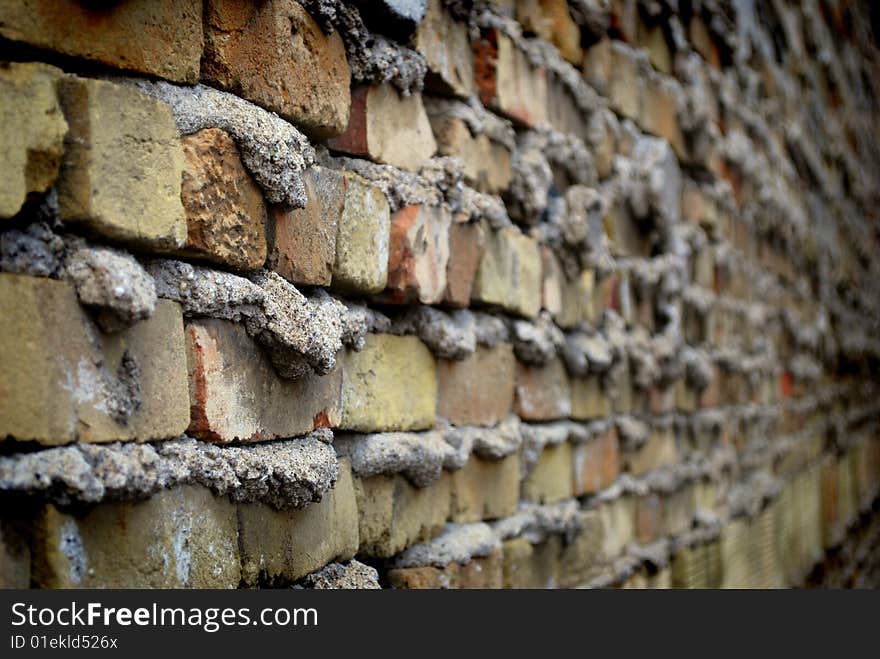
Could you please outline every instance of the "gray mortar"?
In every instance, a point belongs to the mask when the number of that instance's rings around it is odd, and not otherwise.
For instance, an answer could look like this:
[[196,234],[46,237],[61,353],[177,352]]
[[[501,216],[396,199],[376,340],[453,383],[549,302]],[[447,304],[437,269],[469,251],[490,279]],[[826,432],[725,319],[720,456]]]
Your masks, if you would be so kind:
[[137,260],[130,255],[115,249],[100,247],[91,247],[83,245],[74,249],[66,258],[62,278],[74,285],[80,303],[100,310],[95,319],[105,332],[112,332],[130,327],[139,321],[150,317],[155,309],[157,298],[153,280]]
[[354,474],[362,478],[366,478],[378,475],[392,475],[400,473],[417,487],[423,488],[437,480],[447,462],[454,464],[456,460],[455,450],[445,442],[441,431],[429,431],[420,433],[391,432],[337,437],[334,444],[338,455],[350,458]]
[[497,536],[487,524],[481,522],[472,524],[447,524],[442,533],[430,541],[412,546],[401,553],[390,565],[394,568],[403,568],[429,566],[445,567],[453,563],[464,565],[474,558],[487,556],[501,547]]
[[[347,308],[321,289],[309,300],[290,283],[271,271],[257,271],[249,279],[232,274],[173,260],[154,260],[148,264],[148,270],[155,279],[158,297],[174,300],[181,304],[186,317],[213,317],[243,323],[248,332],[265,347],[279,375],[290,378],[301,377],[310,369],[319,374],[326,374],[335,368],[337,354],[341,347],[346,328]],[[348,326],[347,336],[351,337],[352,326]]]
[[491,347],[510,341],[510,331],[508,322],[502,318],[485,312],[475,311],[472,314],[475,320],[475,335],[478,344]]
[[354,81],[372,84],[391,83],[406,95],[422,90],[427,69],[424,57],[419,53],[378,34],[372,33],[367,29],[356,7],[348,5],[339,0],[303,0],[303,6],[326,33],[338,32],[345,44],[348,64]]
[[511,323],[511,335],[515,353],[518,359],[525,363],[535,365],[543,365],[553,359],[566,343],[566,337],[552,319],[548,312],[543,311],[535,322],[514,319]]
[[512,150],[515,146],[515,132],[511,122],[496,115],[486,110],[475,96],[465,101],[429,96],[424,99],[425,110],[430,117],[458,119],[464,122],[473,136],[484,135],[493,141],[503,145]]
[[264,502],[279,509],[291,507],[299,508],[320,500],[337,479],[338,466],[333,449],[328,442],[329,431],[321,430],[302,438],[238,447],[219,447],[186,437],[155,444],[138,443],[78,444],[0,458],[0,492],[23,494],[64,505],[112,500],[138,500],[179,484],[198,483],[236,502]]
[[472,313],[466,310],[453,311],[448,313],[428,306],[419,306],[408,310],[393,319],[390,330],[392,334],[418,336],[439,359],[462,360],[473,354],[476,349],[475,319]]
[[523,537],[533,544],[539,544],[552,535],[561,535],[569,542],[583,527],[583,514],[577,500],[568,500],[558,503],[541,505],[521,502],[518,511],[513,515],[492,523],[493,530],[501,541]]
[[273,113],[231,94],[200,85],[192,87],[181,87],[162,81],[153,82],[136,79],[122,80],[170,106],[180,134],[191,134],[206,128],[219,128],[230,134],[241,152],[243,163],[262,189],[268,201],[298,208],[306,207],[307,199],[302,172],[315,162],[315,153],[307,138],[293,126]]
[[444,440],[454,449],[457,461],[456,468],[464,467],[469,455],[473,453],[483,459],[497,461],[517,452],[522,444],[521,423],[517,416],[512,416],[491,428],[472,426],[449,426],[444,432]]
[[565,336],[565,342],[561,349],[561,355],[569,372],[573,375],[582,377],[592,373],[596,374],[605,372],[611,367],[614,356],[610,345],[599,332],[589,334],[585,332],[568,332]]
[[634,417],[626,415],[622,415],[615,418],[619,440],[624,451],[632,451],[637,450],[647,442],[650,436],[650,426],[646,423]]
[[298,589],[381,589],[378,579],[377,569],[353,559],[345,563],[330,563],[319,570],[308,575],[299,581],[293,588]]
[[152,315],[157,298],[153,281],[138,261],[125,251],[113,248],[93,246],[79,236],[56,233],[48,222],[39,221],[20,229],[13,229],[0,234],[0,271],[24,275],[59,279],[73,285],[80,303],[96,311],[95,319],[105,332],[112,332],[127,328]]
[[367,335],[371,333],[387,333],[391,331],[391,320],[385,315],[362,304],[341,300],[348,312],[343,317],[342,343],[358,352],[364,348]]

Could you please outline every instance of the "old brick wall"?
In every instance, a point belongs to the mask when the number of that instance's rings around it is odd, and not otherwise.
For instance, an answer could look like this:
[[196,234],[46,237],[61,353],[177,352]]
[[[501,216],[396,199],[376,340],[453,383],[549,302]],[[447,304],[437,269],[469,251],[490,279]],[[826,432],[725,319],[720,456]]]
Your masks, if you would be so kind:
[[880,584],[880,335],[879,31],[868,3],[844,0],[356,0],[131,0],[96,4],[71,0],[8,0],[0,5],[0,581],[4,587],[698,587],[869,586]]

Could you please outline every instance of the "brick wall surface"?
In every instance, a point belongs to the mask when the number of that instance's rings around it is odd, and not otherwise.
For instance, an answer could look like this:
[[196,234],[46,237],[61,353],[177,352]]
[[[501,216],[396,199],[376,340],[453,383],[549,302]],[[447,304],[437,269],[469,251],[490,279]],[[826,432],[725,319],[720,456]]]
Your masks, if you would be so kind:
[[880,152],[880,17],[870,2],[851,0],[376,0],[208,0],[83,3],[72,0],[6,0],[0,17],[0,587],[716,588],[880,585]]

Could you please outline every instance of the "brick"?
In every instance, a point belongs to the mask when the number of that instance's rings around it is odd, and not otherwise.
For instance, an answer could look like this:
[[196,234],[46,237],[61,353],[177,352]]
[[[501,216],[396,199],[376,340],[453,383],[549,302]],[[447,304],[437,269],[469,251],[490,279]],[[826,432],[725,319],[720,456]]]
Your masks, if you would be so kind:
[[519,499],[520,481],[520,462],[518,454],[513,454],[499,460],[484,460],[473,454],[463,468],[451,473],[451,496],[450,521],[458,523],[469,523],[506,517],[515,513]]
[[57,179],[63,151],[63,142],[67,127],[59,102],[56,87],[61,71],[53,67],[37,63],[10,63],[0,65],[0,133],[0,177],[4,182],[0,194],[0,219],[16,216],[30,194],[45,192]]
[[581,139],[587,143],[591,142],[590,119],[589,114],[585,113],[575,99],[569,87],[557,77],[552,75],[547,78],[546,86],[547,90],[547,101],[546,122],[559,132],[568,133]]
[[750,563],[748,554],[749,528],[748,520],[743,518],[734,519],[722,529],[720,539],[720,551],[723,576],[720,587],[725,589],[738,588],[750,588],[754,587],[752,579],[752,567]]
[[461,567],[454,562],[444,567],[427,566],[393,569],[388,571],[387,578],[391,587],[397,589],[458,589],[460,584],[460,575]]
[[0,5],[0,36],[11,41],[20,42],[112,67],[160,77],[179,82],[196,83],[199,78],[199,66],[203,45],[202,22],[202,3],[198,0],[132,0],[122,3],[85,3],[74,0],[11,0]]
[[373,86],[359,86],[352,90],[350,120],[344,132],[328,141],[327,145],[330,149],[367,158],[376,162],[416,172],[424,162],[436,152],[437,147],[420,93],[414,92],[406,97],[390,84]]
[[594,494],[610,486],[616,481],[620,471],[620,463],[617,432],[612,425],[607,430],[588,441],[575,444],[573,448],[574,474],[574,491],[576,496],[581,496],[587,494]]
[[543,366],[528,366],[517,362],[516,375],[516,388],[515,411],[522,419],[534,421],[554,420],[571,416],[571,390],[568,376],[560,359],[555,358]]
[[695,487],[691,484],[686,484],[673,492],[666,494],[663,501],[664,526],[666,535],[677,536],[690,530],[696,511],[696,494]]
[[522,484],[522,499],[536,503],[553,503],[570,498],[574,495],[574,482],[573,453],[571,443],[563,442],[557,445],[549,445],[545,446],[536,464],[529,475],[525,478]]
[[501,589],[503,582],[503,559],[501,549],[493,549],[488,556],[473,558],[459,568],[459,589]]
[[440,0],[428,0],[425,15],[418,27],[414,39],[414,48],[425,57],[428,70],[425,81],[425,87],[429,92],[454,95],[464,98],[468,98],[476,93],[474,78],[474,65],[467,25],[452,18],[445,10]]
[[279,206],[272,207],[272,221],[269,225],[268,267],[295,284],[330,286],[336,255],[338,227],[345,207],[346,187],[343,173],[313,166],[304,176],[307,200],[306,208],[289,209]]
[[0,312],[5,330],[0,341],[0,436],[54,445],[76,441],[95,442],[136,439],[145,441],[175,437],[183,433],[189,422],[185,353],[182,316],[178,304],[160,300],[152,317],[113,335],[102,335],[79,304],[71,286],[54,280],[4,274],[0,277]]
[[611,38],[604,37],[585,50],[582,69],[585,80],[602,95],[607,95],[612,73]]
[[60,83],[62,105],[69,127],[58,187],[59,218],[64,222],[77,223],[107,238],[129,242],[152,250],[167,251],[182,247],[186,239],[187,223],[181,200],[181,183],[184,160],[178,132],[169,107],[132,88],[100,80],[65,77]]
[[359,544],[358,527],[358,514],[350,464],[347,459],[340,459],[338,478],[333,488],[325,493],[321,501],[300,509],[279,510],[262,503],[238,504],[239,545],[241,556],[241,579],[248,586],[266,585],[273,586],[286,585],[322,567],[332,561],[346,561],[355,555]]
[[455,425],[493,426],[505,419],[510,413],[513,406],[516,362],[511,345],[505,343],[492,347],[478,346],[474,354],[460,361],[437,360],[437,389],[438,393],[437,414]]
[[296,125],[312,137],[323,138],[340,134],[348,126],[350,99],[350,74],[343,42],[339,33],[325,34],[314,20],[298,3],[291,0],[269,0],[259,3],[252,3],[245,0],[209,0],[206,4],[205,27],[205,51],[202,60],[202,77],[212,84],[243,97],[278,114]]
[[637,497],[635,518],[636,530],[635,538],[641,545],[648,545],[660,539],[664,534],[664,509],[661,495],[653,492]]
[[342,395],[343,413],[339,428],[364,432],[425,429],[433,426],[436,412],[436,371],[434,359],[428,348],[414,336],[368,335],[362,352],[348,351],[344,361]]
[[668,75],[673,75],[673,55],[662,25],[648,25],[643,21],[639,21],[638,32],[638,41],[644,48],[647,52],[650,63],[657,70]]
[[617,113],[635,121],[639,119],[640,107],[640,94],[641,85],[639,71],[639,63],[633,50],[625,45],[614,41],[611,46],[611,70],[614,74],[610,77],[608,94],[611,108]]
[[320,427],[335,427],[341,419],[341,394],[342,374],[339,368],[324,376],[311,373],[294,380],[279,377],[265,353],[247,333],[242,325],[220,320],[205,319],[188,323],[186,329],[190,398],[190,435],[212,442],[258,441],[302,435]]
[[518,49],[510,39],[494,28],[484,29],[474,45],[474,61],[476,85],[481,103],[528,127],[534,127],[547,119],[548,96],[545,70],[533,67],[524,53]]
[[645,78],[640,105],[640,114],[639,123],[645,131],[667,140],[678,158],[682,160],[687,160],[687,150],[683,133],[679,121],[679,111],[678,98],[683,92],[675,81],[656,75],[650,75]]
[[465,308],[469,305],[476,275],[485,249],[486,231],[481,224],[460,224],[456,223],[450,227],[449,238],[449,259],[447,265],[446,279],[447,283],[443,301],[447,305],[457,308]]
[[663,466],[675,463],[678,457],[675,434],[672,428],[659,429],[655,428],[651,432],[647,440],[644,444],[633,451],[625,453],[623,461],[626,469],[634,476],[640,476]]
[[211,128],[182,138],[184,165],[181,187],[181,198],[186,216],[187,232],[185,255],[200,258],[241,270],[252,270],[262,267],[266,260],[266,210],[261,191],[245,169],[234,141],[224,131]]
[[720,69],[721,65],[720,51],[705,23],[698,14],[694,14],[691,18],[688,27],[688,36],[694,48],[713,68]]
[[336,254],[332,277],[332,287],[343,292],[367,294],[381,292],[387,284],[390,235],[390,211],[387,200],[382,192],[357,175],[346,173],[344,177],[345,201],[342,215],[339,221],[336,243]]
[[159,492],[147,501],[100,504],[83,513],[65,513],[50,505],[45,506],[35,526],[32,544],[34,583],[44,588],[237,588],[240,580],[236,508],[228,499],[215,497],[210,491],[199,486],[183,486]]
[[564,279],[561,288],[563,301],[560,311],[554,317],[557,324],[564,329],[573,328],[583,321],[594,323],[597,317],[593,301],[594,281],[594,272],[590,270],[583,270],[575,279],[571,280]]
[[537,317],[541,304],[541,257],[537,243],[531,238],[522,234],[516,229],[508,227],[488,234],[486,244],[486,249],[477,272],[472,293],[472,300],[479,303],[501,307],[515,314],[529,318]]
[[561,573],[559,562],[560,546],[560,539],[556,536],[551,536],[546,540],[539,544],[534,545],[524,536],[503,542],[503,587],[510,589],[540,589],[555,588]]
[[391,219],[387,290],[382,300],[399,304],[416,301],[426,304],[434,304],[442,301],[447,285],[446,275],[450,252],[449,237],[451,221],[450,213],[441,206],[407,205],[395,212]]
[[602,553],[604,530],[601,517],[597,511],[592,510],[579,513],[579,529],[573,538],[568,539],[562,544],[559,561],[559,586],[565,588],[575,587],[583,585],[600,575],[605,563]]
[[30,588],[31,580],[31,553],[26,533],[31,521],[6,519],[1,519],[0,524],[0,589],[25,589]]
[[628,544],[636,537],[636,500],[630,496],[623,496],[613,500],[600,504],[597,510],[602,521],[603,535],[603,555],[608,559],[614,559],[621,555]]
[[458,157],[462,162],[465,181],[479,191],[491,194],[498,194],[508,190],[512,177],[511,150],[505,145],[495,141],[483,134],[472,134],[466,123],[462,119],[440,115],[429,114],[429,118],[438,147],[438,155]]
[[611,413],[611,398],[603,391],[600,376],[596,375],[585,377],[572,378],[570,382],[571,388],[571,417],[580,420],[587,420],[608,417]]
[[532,32],[541,38],[555,45],[564,59],[575,65],[580,65],[583,54],[580,44],[580,29],[569,14],[568,3],[564,0],[527,0],[516,4],[516,18],[527,32]]
[[610,17],[611,23],[609,31],[618,38],[622,39],[630,43],[634,43],[637,37],[638,21],[638,5],[637,0],[611,0],[610,7]]
[[401,475],[379,475],[366,478],[354,478],[354,486],[357,502],[360,545],[358,552],[363,555],[385,558],[390,557],[417,543],[424,542],[440,534],[446,523],[450,511],[451,479],[449,473],[443,472],[439,479],[423,488],[415,487]]

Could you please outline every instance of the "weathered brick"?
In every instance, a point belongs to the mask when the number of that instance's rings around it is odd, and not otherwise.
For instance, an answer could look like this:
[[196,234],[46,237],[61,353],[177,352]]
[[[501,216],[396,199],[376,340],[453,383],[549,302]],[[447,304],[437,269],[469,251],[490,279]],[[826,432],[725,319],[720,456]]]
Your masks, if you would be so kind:
[[509,148],[483,134],[472,134],[466,123],[460,118],[429,114],[429,118],[438,147],[438,154],[460,158],[462,163],[464,177],[467,183],[480,191],[491,194],[497,194],[506,191],[510,184],[512,177],[511,153]]
[[425,16],[419,24],[414,39],[414,48],[425,57],[428,69],[424,85],[428,91],[444,94],[453,94],[463,98],[468,98],[476,93],[473,59],[467,25],[453,19],[445,10],[440,0],[428,0]]
[[387,284],[390,234],[390,209],[383,192],[357,175],[346,173],[343,180],[345,191],[345,201],[338,227],[335,262],[333,267],[332,286],[344,292],[365,294],[381,292]]
[[486,557],[475,557],[459,568],[459,589],[501,589],[503,582],[503,560],[501,548],[493,549]]
[[667,75],[673,75],[673,56],[662,24],[650,25],[643,21],[639,21],[638,32],[638,43],[646,49],[650,63],[655,69]]
[[130,0],[120,3],[86,3],[75,0],[10,0],[0,5],[0,34],[3,38],[95,62],[108,66],[151,75],[180,82],[195,83],[199,77],[199,66],[203,45],[202,22],[202,3],[198,0]]
[[579,513],[579,529],[576,534],[562,545],[560,555],[559,584],[561,588],[576,587],[587,583],[600,574],[605,563],[602,551],[604,531],[601,518],[598,512],[594,510]]
[[638,21],[638,5],[637,0],[611,0],[610,5],[610,18],[611,20],[610,31],[615,37],[631,43],[635,42],[637,37]]
[[544,70],[534,67],[523,52],[516,47],[512,41],[498,30],[491,28],[484,30],[474,46],[474,62],[476,83],[480,99],[484,105],[489,106],[521,124],[532,127],[546,120],[548,99],[546,74]]
[[651,431],[647,441],[636,449],[628,452],[624,456],[624,464],[626,469],[636,477],[658,468],[676,462],[678,455],[674,430],[670,428],[656,428]]
[[344,360],[342,394],[342,419],[339,428],[364,432],[425,429],[433,425],[436,412],[436,371],[434,359],[427,347],[414,336],[401,337],[381,334],[367,336],[365,347],[360,352],[348,351]]
[[359,545],[357,505],[349,460],[341,459],[339,463],[339,475],[334,487],[326,493],[320,502],[311,504],[302,509],[277,510],[263,503],[239,504],[238,509],[238,523],[242,581],[249,586],[266,585],[285,585],[315,571],[331,561],[344,561],[354,557]]
[[188,234],[184,254],[200,258],[241,270],[252,270],[262,267],[266,260],[266,210],[261,191],[244,168],[234,141],[224,131],[211,128],[182,138],[184,165],[181,187],[181,197],[186,216]]
[[336,255],[338,227],[342,217],[346,198],[346,188],[344,175],[336,171],[313,166],[304,176],[307,199],[306,208],[290,209],[278,206],[272,208],[272,220],[268,226],[268,266],[289,281],[296,284],[328,286],[331,282]]
[[545,446],[535,466],[522,483],[522,499],[538,503],[552,503],[571,498],[574,494],[574,478],[573,453],[571,443],[563,442],[557,445],[549,445]]
[[169,107],[130,87],[95,79],[65,78],[59,83],[63,110],[69,126],[58,187],[59,216],[62,221],[83,224],[86,228],[109,238],[134,243],[152,250],[175,250],[184,245],[187,231],[186,219],[181,199],[181,183],[184,160],[178,132]]
[[0,436],[55,445],[76,441],[97,442],[133,439],[144,441],[174,437],[183,433],[189,422],[185,352],[182,316],[178,304],[160,300],[152,317],[125,331],[103,336],[79,304],[72,287],[58,281],[0,273],[0,316],[4,321],[4,331],[0,340]]
[[354,484],[359,520],[360,554],[385,558],[392,556],[412,545],[433,538],[443,530],[450,510],[451,477],[443,471],[439,479],[423,488],[415,487],[401,475],[379,475],[366,478],[354,478]]
[[396,568],[388,571],[387,576],[388,581],[392,588],[399,589],[458,589],[460,582],[460,573],[461,567],[456,563],[452,563],[444,567],[427,566],[403,568]]
[[518,454],[513,454],[500,460],[484,460],[473,454],[462,469],[452,472],[451,477],[451,497],[450,520],[459,523],[467,523],[497,519],[511,515],[516,512],[520,488],[520,462]]
[[609,81],[608,87],[609,101],[613,110],[619,114],[636,121],[638,120],[640,111],[640,93],[641,85],[639,73],[639,63],[633,50],[624,44],[614,41],[611,45],[611,60],[610,69],[613,73]]
[[588,494],[594,494],[612,485],[617,478],[620,470],[620,465],[617,432],[613,425],[609,425],[608,429],[588,441],[576,444],[573,448],[574,470],[574,489],[577,496]]
[[635,516],[636,532],[635,538],[640,544],[645,545],[651,544],[664,535],[664,510],[662,496],[654,491],[637,497],[636,502],[636,512]]
[[521,537],[506,541],[502,546],[503,556],[503,582],[504,588],[513,589],[538,589],[555,588],[561,574],[559,562],[561,544],[558,536],[551,536],[541,543],[534,545],[526,538]]
[[599,40],[585,51],[582,67],[585,80],[601,94],[606,95],[610,84],[612,67],[611,39],[606,37]]
[[623,496],[599,505],[598,512],[602,521],[603,535],[603,554],[606,558],[613,559],[619,556],[630,542],[635,538],[636,530],[636,500],[630,496]]
[[644,130],[667,140],[679,159],[684,160],[688,157],[683,133],[678,119],[679,111],[678,98],[682,91],[675,81],[658,75],[651,75],[645,77],[640,104],[640,115],[639,122]]
[[594,272],[590,270],[584,270],[573,280],[564,279],[562,283],[562,303],[560,311],[553,317],[558,325],[565,329],[573,328],[582,321],[586,321],[592,323],[596,321],[597,316],[594,305]]
[[499,306],[513,313],[530,318],[537,316],[541,305],[541,256],[537,243],[531,238],[512,228],[506,228],[491,232],[487,237],[486,248],[475,279],[472,295],[472,300],[483,304]]
[[415,92],[405,96],[390,84],[372,86],[359,86],[352,90],[350,119],[344,132],[326,143],[330,149],[368,158],[376,162],[408,170],[415,171],[436,152],[437,147],[420,93]]
[[294,380],[281,378],[275,371],[269,359],[241,325],[226,321],[207,319],[188,323],[186,327],[191,419],[188,433],[212,442],[257,441],[303,435],[316,428],[337,426],[341,418],[340,398],[342,374],[339,368],[324,376],[311,373]]
[[348,126],[350,102],[350,75],[343,42],[338,32],[327,35],[303,8],[292,0],[268,0],[257,4],[244,0],[207,0],[205,20],[205,51],[202,60],[202,77],[213,84],[241,96],[277,113],[314,137],[323,138],[341,133]]
[[587,420],[608,417],[611,413],[611,399],[602,388],[600,376],[596,375],[591,376],[571,378],[571,417],[580,420]]
[[700,15],[695,13],[692,17],[688,25],[688,36],[695,50],[713,67],[717,69],[721,67],[721,60],[719,47],[715,42],[708,28]]
[[532,32],[541,38],[555,45],[564,59],[575,65],[579,65],[583,55],[580,43],[581,37],[579,28],[570,15],[567,0],[526,0],[516,3],[516,17],[526,31]]
[[199,486],[182,486],[171,490],[161,491],[146,501],[100,504],[83,513],[64,513],[51,504],[46,506],[36,523],[32,542],[34,583],[44,588],[237,588],[240,578],[236,507],[225,498],[217,498],[208,490]]
[[450,306],[458,308],[465,308],[469,305],[476,275],[485,249],[486,231],[482,225],[474,223],[472,224],[454,224],[450,227],[449,240],[449,258],[447,266],[446,278],[447,282],[443,302]]
[[[56,88],[61,71],[53,67],[38,63],[9,63],[0,66],[0,177],[5,182],[0,190],[0,218],[13,217],[21,208],[29,194],[44,192],[54,183],[58,175],[63,151],[63,139],[68,127],[61,110]],[[0,34],[4,27],[0,23]]]
[[510,413],[514,400],[515,366],[516,362],[511,345],[505,343],[492,347],[478,346],[474,354],[461,361],[437,360],[437,389],[438,393],[437,414],[455,425],[469,425],[492,426],[505,419]]
[[448,211],[441,206],[407,205],[395,212],[391,219],[387,290],[382,300],[397,303],[417,301],[426,304],[434,304],[442,301],[447,285],[447,269],[450,253],[449,237],[451,217]]
[[571,415],[571,389],[567,373],[561,359],[555,358],[543,366],[528,366],[517,362],[516,375],[516,387],[515,410],[520,417],[526,420],[538,421],[565,418]]

